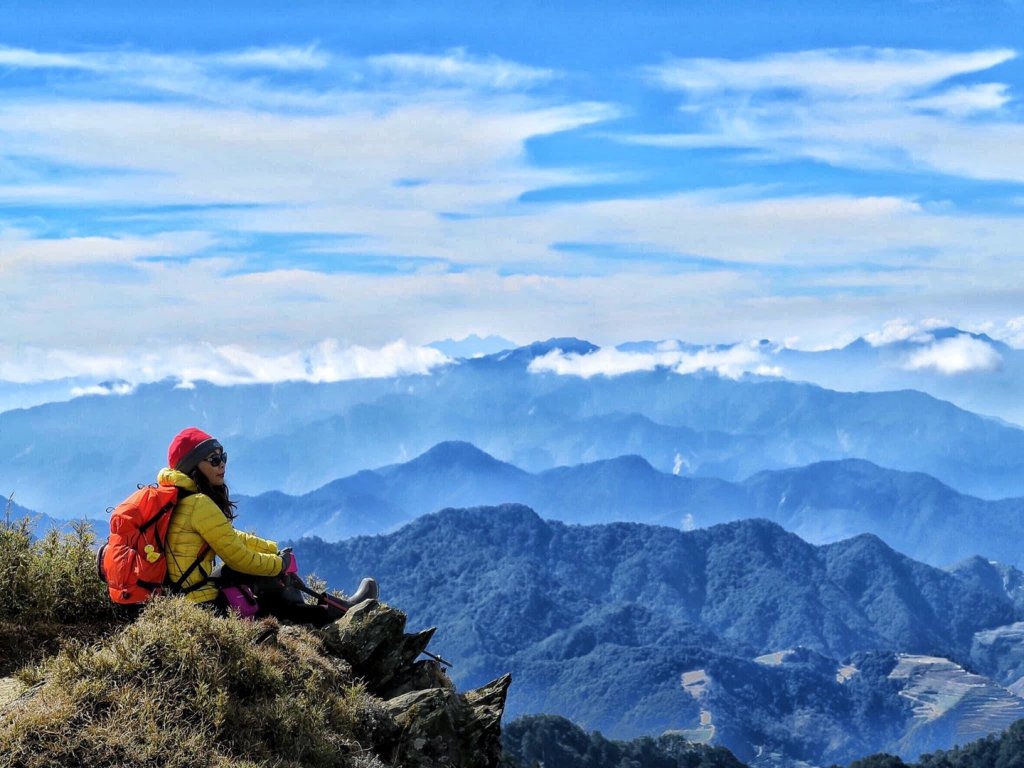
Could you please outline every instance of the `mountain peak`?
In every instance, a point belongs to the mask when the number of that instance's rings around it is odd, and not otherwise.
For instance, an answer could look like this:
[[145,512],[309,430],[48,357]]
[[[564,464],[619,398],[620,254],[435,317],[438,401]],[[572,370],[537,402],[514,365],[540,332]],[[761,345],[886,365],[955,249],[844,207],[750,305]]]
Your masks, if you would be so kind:
[[408,463],[451,464],[466,464],[477,466],[502,463],[489,454],[467,441],[453,440],[438,443]]
[[627,454],[607,459],[601,459],[572,467],[564,468],[557,468],[548,472],[567,471],[585,472],[589,474],[607,472],[616,472],[634,476],[645,477],[651,475],[663,476],[664,474],[653,466],[645,457],[635,454]]
[[596,351],[600,348],[588,341],[572,337],[559,337],[541,341],[535,342],[525,347],[521,347],[520,350],[527,350],[534,356],[541,356],[557,349],[564,353],[587,354]]
[[566,354],[573,354],[584,355],[597,351],[599,347],[587,341],[572,337],[558,337],[542,341],[537,341],[528,345],[486,356],[479,359],[499,363],[510,362],[522,364],[528,364],[537,358],[542,357],[556,350]]
[[859,337],[842,348],[845,351],[864,351],[873,349],[872,345],[863,337]]
[[497,459],[469,442],[456,440],[440,442],[405,464],[396,465],[391,469],[403,475],[411,473],[436,473],[456,469],[488,474],[503,473],[525,474],[521,469]]

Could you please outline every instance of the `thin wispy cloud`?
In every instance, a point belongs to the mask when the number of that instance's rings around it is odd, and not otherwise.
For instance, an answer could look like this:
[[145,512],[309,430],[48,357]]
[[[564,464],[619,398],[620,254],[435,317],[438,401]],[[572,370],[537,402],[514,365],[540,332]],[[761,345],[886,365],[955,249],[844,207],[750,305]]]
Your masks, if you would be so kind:
[[188,73],[203,68],[221,67],[287,71],[323,69],[332,63],[333,57],[313,46],[298,47],[284,46],[245,49],[240,51],[208,55],[194,53],[176,54],[159,54],[141,51],[98,51],[67,53],[52,53],[0,45],[0,66],[21,69],[81,70],[121,75],[127,79],[159,71],[167,71],[175,67]]
[[693,116],[697,124],[693,130],[668,134],[638,134],[628,139],[638,143],[685,148],[727,147],[757,151],[780,160],[803,158],[846,167],[924,170],[971,178],[1024,181],[1024,126],[1019,115],[1005,109],[1012,99],[1008,85],[997,80],[963,85],[958,78],[984,76],[1018,56],[1012,49],[996,49],[962,53],[899,49],[854,48],[818,50],[769,55],[747,60],[673,59],[645,71],[651,83],[682,95],[681,110]]
[[[3,48],[8,66],[27,68],[74,68],[84,73],[47,96],[10,84],[0,112],[0,160],[20,171],[20,183],[0,188],[0,195],[9,200],[29,196],[38,202],[131,204],[234,203],[298,205],[364,202],[370,207],[399,211],[413,195],[417,213],[473,212],[480,205],[506,204],[533,188],[584,180],[567,169],[535,169],[525,162],[524,145],[528,140],[614,117],[611,105],[583,101],[557,104],[506,93],[511,87],[551,77],[552,73],[490,57],[478,60],[461,51],[436,57],[396,55],[359,60],[329,55],[315,48],[269,48],[214,54],[87,53],[62,55]],[[450,90],[430,87],[439,78],[468,87]],[[295,84],[292,70],[311,70],[311,77]],[[405,72],[401,83],[378,73]],[[249,77],[248,68],[266,69],[265,77]]]
[[653,80],[672,90],[715,93],[730,91],[748,93],[779,89],[791,91],[795,95],[810,94],[833,98],[896,96],[914,94],[944,82],[953,77],[987,70],[1014,58],[1016,53],[1009,49],[961,53],[903,49],[859,47],[858,48],[814,50],[767,55],[747,60],[709,59],[670,59],[661,65],[649,67],[646,71]]
[[149,259],[193,256],[211,246],[215,241],[209,233],[180,231],[164,233],[154,237],[120,237],[116,238],[99,236],[42,238],[31,236],[27,233],[14,230],[0,230],[0,278],[8,278],[10,287],[16,279],[64,268],[103,265],[128,265]]
[[236,53],[219,54],[208,58],[211,63],[234,67],[266,69],[286,71],[315,70],[326,69],[334,59],[328,53],[313,46],[298,47],[281,46],[277,47],[247,49]]
[[526,66],[495,57],[472,57],[463,49],[455,49],[443,55],[434,55],[399,53],[368,57],[367,63],[371,69],[387,74],[412,79],[420,83],[424,82],[445,85],[491,88],[504,90],[526,88],[555,79],[559,75],[554,70]]

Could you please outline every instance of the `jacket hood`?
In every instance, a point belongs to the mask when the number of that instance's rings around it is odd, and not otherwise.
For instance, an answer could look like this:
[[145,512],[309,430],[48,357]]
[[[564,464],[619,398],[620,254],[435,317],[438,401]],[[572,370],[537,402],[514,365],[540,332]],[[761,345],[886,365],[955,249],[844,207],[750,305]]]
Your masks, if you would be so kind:
[[174,486],[193,493],[198,492],[199,488],[193,479],[183,472],[168,467],[161,470],[158,475],[157,479],[158,485],[169,486]]

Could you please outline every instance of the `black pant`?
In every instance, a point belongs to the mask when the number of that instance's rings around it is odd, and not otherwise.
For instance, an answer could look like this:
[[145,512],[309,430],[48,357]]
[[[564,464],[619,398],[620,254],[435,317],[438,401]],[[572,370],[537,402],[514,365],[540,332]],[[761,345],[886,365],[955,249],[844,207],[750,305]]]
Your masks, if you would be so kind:
[[[272,616],[292,623],[309,625],[320,628],[339,618],[337,613],[328,610],[326,606],[307,604],[302,595],[296,588],[286,586],[279,578],[253,576],[235,571],[223,565],[216,580],[217,586],[248,585],[256,597],[258,605],[257,618]],[[218,593],[215,603],[218,613],[228,615],[230,608],[222,594]]]
[[325,606],[294,602],[284,596],[284,592],[278,592],[267,591],[259,594],[258,598],[259,610],[256,617],[273,616],[281,620],[297,624],[305,624],[317,627],[322,627],[334,621],[337,617],[329,614]]

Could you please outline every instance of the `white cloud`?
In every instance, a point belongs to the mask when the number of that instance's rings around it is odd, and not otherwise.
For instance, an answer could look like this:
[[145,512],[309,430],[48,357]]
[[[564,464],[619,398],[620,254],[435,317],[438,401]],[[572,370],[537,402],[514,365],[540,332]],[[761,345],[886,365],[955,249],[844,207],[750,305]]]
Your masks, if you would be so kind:
[[[534,189],[595,181],[589,172],[532,165],[526,148],[537,137],[589,126],[621,113],[614,105],[574,101],[542,88],[561,74],[464,52],[358,60],[314,47],[275,48],[208,54],[153,54],[136,51],[69,53],[0,48],[7,66],[77,70],[53,90],[18,91],[16,77],[0,80],[0,202],[57,206],[71,219],[83,204],[106,212],[100,219],[85,213],[63,237],[37,220],[0,221],[0,267],[4,283],[0,351],[16,359],[27,349],[77,348],[92,353],[209,341],[224,350],[222,365],[294,369],[293,348],[314,348],[325,336],[379,347],[398,337],[417,345],[482,326],[522,341],[572,333],[608,345],[630,338],[684,337],[689,341],[800,336],[808,345],[874,329],[898,314],[924,318],[962,307],[964,317],[1016,318],[1024,296],[1024,267],[1006,256],[1019,250],[1020,217],[961,213],[895,195],[789,195],[782,189],[749,187],[638,198],[522,204],[519,198]],[[825,55],[775,61],[776,73],[751,82],[760,89],[814,63],[836,63],[843,71],[830,92],[827,78],[809,71],[792,109],[835,101],[837,118],[808,146],[827,155],[879,149],[859,136],[861,119],[899,116],[940,122],[935,148],[957,136],[988,158],[991,135],[944,130],[956,116],[1001,110],[1009,92],[997,84],[947,85],[945,77],[984,71],[1009,53],[918,56]],[[725,67],[721,87],[694,86],[697,110],[724,102],[722,132],[704,127],[697,140],[719,144],[734,134],[767,151],[795,151],[827,108],[800,117],[747,98],[751,121],[743,111],[745,73]],[[306,248],[300,268],[285,237],[276,261],[257,239],[266,235],[329,236]],[[615,260],[568,251],[555,245],[582,242],[640,256]],[[400,261],[395,274],[358,273],[360,259]],[[1003,167],[1024,159],[1009,144],[998,150]],[[134,224],[147,217],[146,235]],[[713,61],[699,75],[717,72]]]
[[528,370],[534,373],[552,372],[561,375],[570,375],[588,378],[598,375],[603,376],[614,376],[641,371],[650,371],[660,367],[671,367],[678,359],[678,353],[638,353],[624,352],[611,347],[599,349],[589,354],[566,353],[557,349],[531,361]]
[[442,55],[408,54],[389,54],[369,57],[368,63],[372,68],[398,75],[445,84],[501,89],[518,89],[550,81],[556,77],[556,72],[550,69],[530,67],[496,57],[472,57],[463,49],[459,48]]
[[97,380],[114,379],[113,383],[78,386],[72,389],[72,396],[95,394],[130,394],[137,384],[172,378],[181,381],[180,386],[189,387],[197,380],[222,385],[272,383],[288,381],[331,382],[355,379],[388,377],[403,374],[424,374],[451,361],[436,349],[411,345],[401,340],[376,348],[340,344],[337,340],[327,339],[304,350],[279,354],[258,353],[238,345],[203,344],[142,350],[120,354],[100,354],[69,350],[22,349],[16,357],[6,356],[0,364],[0,380],[24,383],[52,380],[75,376]]
[[918,109],[930,109],[961,117],[981,112],[997,110],[1006,105],[1011,99],[1006,84],[988,83],[974,86],[953,87],[937,95],[915,99],[911,104]]
[[355,379],[388,377],[403,374],[428,374],[432,369],[450,362],[444,354],[433,348],[412,346],[401,340],[373,349],[359,345],[343,346],[335,339],[327,339],[308,350],[272,356],[255,353],[235,345],[208,348],[203,361],[184,366],[179,377],[186,381],[205,380],[218,384],[261,383],[288,381],[331,382]]
[[934,338],[930,332],[937,328],[950,327],[951,323],[937,319],[929,319],[919,322],[915,322],[903,319],[896,319],[886,323],[882,330],[866,334],[864,338],[868,343],[875,347],[906,341],[910,341],[921,344],[932,342]]
[[[0,132],[5,152],[74,168],[106,168],[105,173],[67,174],[53,201],[107,203],[190,204],[281,204],[291,209],[342,204],[429,216],[448,211],[473,212],[478,206],[499,204],[538,185],[570,180],[569,175],[559,171],[529,171],[521,161],[522,144],[531,137],[573,128],[609,116],[597,104],[552,108],[495,103],[474,106],[457,100],[438,99],[432,102],[356,107],[335,116],[301,116],[156,104],[69,102],[6,104],[0,107]],[[416,179],[428,190],[395,185],[405,179]],[[359,221],[343,222],[348,231],[359,231]],[[424,193],[440,189],[444,194],[424,200]],[[17,186],[8,197],[21,198]]]
[[[331,244],[336,251],[320,258],[326,270],[269,268],[249,274],[248,253],[210,233],[193,233],[177,241],[170,233],[102,239],[37,237],[25,230],[6,230],[0,250],[25,255],[2,263],[6,322],[0,325],[0,347],[133,348],[141,341],[172,345],[182,337],[266,351],[286,339],[299,348],[330,336],[374,346],[402,337],[418,344],[460,335],[482,324],[507,337],[524,341],[573,334],[603,345],[639,338],[681,338],[698,343],[757,336],[780,339],[799,335],[805,347],[877,331],[889,318],[947,316],[951,325],[974,327],[966,321],[981,317],[999,322],[1019,316],[1024,297],[1024,264],[1004,260],[1019,244],[1019,220],[930,210],[897,199],[864,201],[853,198],[750,200],[702,195],[534,206],[518,215],[446,221],[416,209],[354,204],[306,208],[219,210],[202,215],[213,232],[339,232],[359,226],[362,238]],[[653,252],[692,253],[721,263],[680,269],[671,261],[627,260],[611,264],[595,261],[589,274],[576,255],[551,250],[551,244],[582,237],[587,240],[633,246],[640,237]],[[368,254],[413,254],[463,265],[461,272],[421,266],[402,274],[358,274],[345,271],[346,260]],[[862,273],[844,264],[869,258],[898,268]],[[120,265],[115,272],[92,269],[110,261]],[[783,285],[772,273],[774,263],[785,269]],[[125,307],[135,308],[131,323],[125,323]]]
[[240,52],[214,55],[209,60],[220,65],[236,67],[267,69],[286,71],[317,70],[327,68],[334,58],[313,46],[298,47],[294,46],[279,46],[277,47],[251,48]]
[[1016,349],[1024,349],[1024,316],[1014,316],[1002,322],[985,321],[970,329],[979,333],[983,333]]
[[208,233],[182,231],[165,233],[150,237],[127,236],[121,237],[108,237],[104,236],[33,238],[26,232],[12,229],[0,230],[0,277],[8,277],[17,270],[48,271],[74,266],[101,264],[126,264],[137,260],[164,257],[191,256],[214,245],[215,239]]
[[155,54],[143,51],[98,51],[74,53],[53,53],[0,45],[0,65],[20,69],[60,69],[90,71],[127,78],[144,78],[157,72],[164,73],[177,69],[183,76],[194,75],[198,69],[221,67],[290,71],[323,69],[333,62],[333,57],[313,46],[273,46],[207,55],[193,53],[171,54]]
[[631,373],[666,368],[682,375],[702,371],[712,371],[726,377],[737,378],[748,372],[768,376],[781,376],[781,369],[771,365],[755,345],[737,345],[724,349],[712,348],[689,352],[666,349],[651,353],[641,352],[626,352],[610,347],[604,347],[588,354],[568,353],[556,349],[530,362],[528,370],[534,373],[551,373],[589,378],[596,376],[615,376]]
[[1024,349],[1024,315],[1010,319],[1005,325],[1005,330],[1000,334],[1000,338],[1012,346],[1019,349]]
[[1015,51],[1004,49],[961,53],[897,49],[856,48],[844,50],[829,49],[770,55],[749,60],[676,59],[647,71],[653,83],[684,94],[683,109],[702,123],[695,131],[677,134],[632,136],[631,141],[662,146],[747,148],[779,159],[808,158],[832,165],[876,169],[924,169],[970,178],[1024,181],[1024,123],[1003,109],[1012,99],[1005,83],[958,84],[951,79],[987,71],[1016,57]]
[[3,46],[0,49],[0,66],[30,69],[96,69],[95,58],[88,58],[80,55],[40,52],[28,49]]
[[983,341],[964,334],[956,337],[939,340],[910,354],[905,363],[905,367],[910,370],[930,370],[946,375],[954,375],[977,371],[989,371],[997,369],[1002,363],[1002,357],[995,348]]
[[689,463],[682,454],[677,452],[674,457],[672,474],[677,476],[681,474],[684,468],[689,472],[691,468]]
[[703,59],[671,59],[662,65],[646,70],[654,81],[669,89],[687,92],[716,92],[727,91],[750,92],[772,89],[788,89],[819,94],[841,94],[845,96],[868,97],[913,93],[936,85],[956,76],[988,70],[1015,57],[1015,52],[1008,49],[958,53],[905,49],[885,49],[858,47],[847,49],[824,49],[767,55],[749,60]]
[[72,398],[90,395],[96,395],[100,396],[115,395],[122,396],[131,394],[136,390],[136,386],[125,382],[119,382],[111,384],[101,384],[85,386],[76,386],[71,388],[70,393]]

